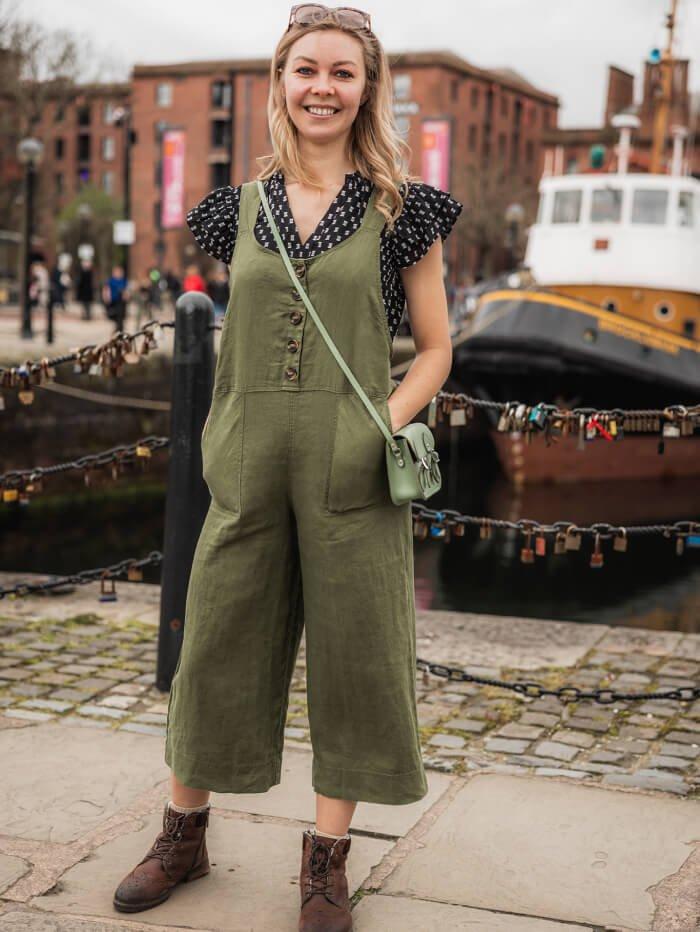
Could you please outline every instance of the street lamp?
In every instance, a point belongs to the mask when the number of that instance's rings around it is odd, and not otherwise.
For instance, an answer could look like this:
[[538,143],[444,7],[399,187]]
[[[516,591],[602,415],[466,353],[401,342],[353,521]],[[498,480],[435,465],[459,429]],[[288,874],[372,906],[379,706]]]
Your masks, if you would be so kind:
[[523,206],[520,203],[514,202],[507,206],[505,213],[505,219],[507,226],[506,242],[505,244],[508,251],[508,268],[511,269],[515,267],[519,228],[524,219],[525,213]]
[[24,197],[25,205],[23,259],[21,295],[21,336],[24,340],[33,338],[29,292],[31,255],[31,244],[33,232],[34,212],[34,197],[36,178],[36,170],[42,158],[44,146],[40,140],[32,137],[27,137],[19,142],[17,149],[17,159],[24,167]]

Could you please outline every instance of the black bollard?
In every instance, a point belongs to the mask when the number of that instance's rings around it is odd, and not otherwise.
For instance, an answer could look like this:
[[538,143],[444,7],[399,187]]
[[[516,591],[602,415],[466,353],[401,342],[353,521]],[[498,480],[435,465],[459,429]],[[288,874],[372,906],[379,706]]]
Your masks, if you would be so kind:
[[210,501],[210,494],[202,475],[201,437],[212,396],[215,360],[214,353],[214,313],[212,301],[205,293],[189,291],[180,296],[175,305],[175,318],[170,441],[161,586],[161,603],[156,680],[157,689],[169,691],[182,644],[186,594],[194,552]]

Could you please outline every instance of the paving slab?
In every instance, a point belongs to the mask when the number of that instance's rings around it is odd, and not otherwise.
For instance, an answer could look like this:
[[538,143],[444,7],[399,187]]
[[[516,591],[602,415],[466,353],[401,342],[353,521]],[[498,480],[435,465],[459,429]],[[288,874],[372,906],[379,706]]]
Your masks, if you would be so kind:
[[[256,820],[248,815],[218,816],[213,813],[207,832],[207,845],[212,866],[210,874],[191,883],[179,885],[166,902],[148,911],[148,923],[153,927],[172,926],[209,930],[213,932],[263,932],[297,928],[299,907],[298,877],[301,854],[302,832],[300,826]],[[29,905],[56,914],[86,915],[94,919],[129,918],[114,909],[112,899],[114,890],[122,878],[146,852],[161,827],[162,815],[160,811],[147,816],[142,830],[127,833],[99,847],[91,857],[76,864],[63,875],[54,892],[34,898]],[[374,838],[354,837],[348,861],[349,888],[353,893],[391,846],[392,842]]]
[[[75,916],[54,916],[37,911],[18,909],[0,916],[0,932],[128,932],[148,932],[158,927],[158,932],[181,932],[182,926],[175,927],[155,926],[132,920],[126,925],[121,921],[82,919]],[[209,932],[203,929],[188,927],[188,932]]]
[[3,833],[19,838],[57,842],[69,842],[77,839],[128,804],[141,792],[166,779],[169,772],[164,762],[162,739],[121,731],[91,729],[88,741],[82,729],[67,728],[57,723],[42,723],[31,728],[0,730],[0,759],[2,763]]
[[[315,822],[315,794],[311,781],[312,757],[310,752],[284,746],[281,783],[264,793],[242,794],[211,793],[212,806],[225,809],[311,822]],[[428,782],[428,795],[418,802],[402,805],[382,805],[364,802],[358,802],[351,824],[353,829],[377,832],[397,837],[405,834],[440,797],[454,778],[448,775],[429,770],[425,772]]]
[[30,870],[30,866],[23,858],[0,854],[0,895],[17,880]]
[[510,667],[526,670],[548,666],[567,667],[574,666],[610,629],[603,625],[456,612],[432,610],[416,612],[417,656],[431,661],[466,666],[484,665],[491,668]]
[[468,932],[475,929],[487,932],[583,932],[587,927],[537,918],[518,916],[511,913],[497,913],[490,910],[476,909],[417,899],[377,894],[363,897],[353,911],[353,932],[376,932],[380,930],[393,930],[415,929],[425,932]]
[[[700,807],[696,802],[555,780],[521,776],[480,773],[470,778],[421,837],[418,849],[410,851],[382,886],[382,892],[558,920],[634,930],[683,929],[683,925],[652,925],[655,911],[654,886],[662,891],[692,857],[694,845],[700,845]],[[680,899],[698,896],[700,888],[700,862],[692,876],[686,867]]]

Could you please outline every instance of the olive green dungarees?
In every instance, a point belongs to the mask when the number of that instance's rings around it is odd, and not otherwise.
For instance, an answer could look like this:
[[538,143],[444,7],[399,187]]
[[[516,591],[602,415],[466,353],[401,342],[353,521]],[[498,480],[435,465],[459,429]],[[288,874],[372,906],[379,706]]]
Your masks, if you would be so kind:
[[[187,595],[183,643],[169,697],[165,758],[178,780],[191,787],[231,793],[263,792],[279,782],[289,689],[302,630],[305,626],[308,710],[313,756],[312,781],[315,791],[330,797],[400,805],[421,799],[428,790],[420,751],[415,692],[415,619],[411,504],[396,506],[390,501],[385,462],[385,440],[330,352],[293,285],[279,253],[258,244],[253,232],[260,201],[254,181],[242,185],[238,230],[230,271],[230,298],[223,324],[211,408],[202,436],[203,473],[212,499],[195,551]],[[340,352],[391,428],[387,398],[397,385],[390,377],[391,340],[382,297],[379,248],[384,216],[375,208],[373,190],[361,226],[346,239],[317,256],[292,263]]]

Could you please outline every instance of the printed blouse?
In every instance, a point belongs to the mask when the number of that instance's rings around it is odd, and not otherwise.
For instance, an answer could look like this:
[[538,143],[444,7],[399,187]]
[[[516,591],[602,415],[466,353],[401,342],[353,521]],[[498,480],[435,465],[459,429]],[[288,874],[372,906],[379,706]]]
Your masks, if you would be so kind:
[[[414,264],[422,258],[439,235],[445,239],[464,206],[447,192],[421,182],[410,182],[402,211],[394,226],[394,235],[390,235],[385,224],[380,235],[380,264],[382,291],[389,329],[392,339],[398,330],[406,304],[406,298],[399,270]],[[316,228],[305,243],[301,243],[289,205],[282,171],[277,171],[263,184],[284,245],[291,259],[310,258],[337,244],[356,231],[362,220],[373,184],[358,171],[347,173],[343,185]],[[188,212],[186,221],[198,245],[209,255],[229,265],[231,261],[237,233],[241,186],[226,185],[213,190]],[[255,238],[262,246],[278,251],[261,203],[254,229]]]

